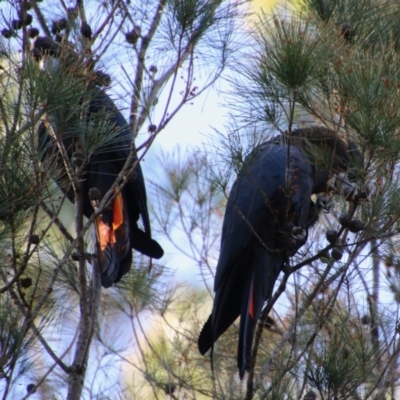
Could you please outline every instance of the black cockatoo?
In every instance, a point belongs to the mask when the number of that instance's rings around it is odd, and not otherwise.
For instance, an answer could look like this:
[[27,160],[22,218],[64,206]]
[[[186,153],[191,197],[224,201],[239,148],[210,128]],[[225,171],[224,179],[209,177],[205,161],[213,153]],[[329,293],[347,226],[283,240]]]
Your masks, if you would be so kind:
[[[106,288],[119,281],[123,275],[127,273],[132,263],[132,248],[150,257],[158,259],[163,256],[163,251],[160,245],[151,238],[151,231],[146,199],[146,193],[144,180],[140,165],[136,156],[131,161],[132,166],[136,165],[126,184],[109,205],[95,221],[95,226],[97,245],[98,264],[100,268],[102,286]],[[90,128],[90,124],[97,125],[93,121],[99,120],[103,131],[108,131],[105,145],[89,154],[84,154],[81,178],[82,183],[83,213],[88,219],[94,211],[93,204],[93,197],[100,201],[112,186],[116,178],[124,166],[133,145],[133,136],[127,122],[108,95],[101,89],[94,87],[85,96],[90,96],[87,108],[87,120],[82,122]],[[55,179],[58,185],[71,202],[75,201],[73,188],[66,176],[64,166],[58,147],[47,130],[43,122],[39,128],[39,141],[43,150],[42,159],[49,157],[55,157],[56,163],[61,167]],[[70,127],[67,134],[63,132],[57,132],[57,123],[52,126],[54,133],[61,135],[63,144],[71,160],[77,156],[77,143],[84,142],[87,138],[74,134],[74,126]],[[138,222],[141,217],[144,230],[138,227]],[[50,121],[53,115],[49,115]]]
[[[284,139],[271,140],[260,145],[248,159],[231,190],[225,213],[222,231],[220,254],[217,266],[214,285],[215,296],[212,312],[200,334],[198,344],[201,354],[205,354],[234,321],[240,316],[240,324],[238,350],[238,362],[239,374],[242,379],[248,366],[255,327],[264,305],[272,296],[274,285],[283,267],[290,257],[306,242],[308,228],[317,221],[320,208],[312,199],[312,195],[328,191],[328,181],[333,174],[362,167],[362,156],[353,143],[344,140],[331,130],[321,127],[313,127],[304,129],[299,129],[285,135]],[[289,170],[287,171],[287,157],[290,153]]]

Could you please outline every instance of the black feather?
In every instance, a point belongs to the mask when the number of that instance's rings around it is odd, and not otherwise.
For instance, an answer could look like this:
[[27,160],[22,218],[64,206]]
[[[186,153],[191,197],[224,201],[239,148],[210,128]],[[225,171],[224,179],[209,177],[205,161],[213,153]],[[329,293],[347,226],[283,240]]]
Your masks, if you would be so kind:
[[[241,379],[249,365],[252,343],[256,324],[265,303],[271,299],[275,283],[283,267],[288,260],[307,240],[307,231],[318,219],[319,207],[311,199],[311,195],[326,190],[331,173],[345,170],[348,166],[360,161],[361,156],[356,148],[337,136],[333,131],[318,127],[293,131],[292,135],[286,134],[283,140],[274,139],[259,146],[248,161],[232,187],[225,213],[222,231],[220,256],[218,261],[214,285],[215,296],[212,312],[201,332],[198,341],[199,350],[203,355],[237,318],[241,316],[239,332],[238,355],[239,374]],[[303,237],[293,235],[287,227],[298,227],[306,233]],[[288,147],[290,144],[289,179],[287,190],[286,175]],[[318,161],[322,150],[324,155],[323,166]],[[329,165],[331,169],[327,169],[324,165]],[[320,151],[316,156],[314,150]],[[351,146],[352,152],[347,151]]]
[[[101,250],[100,243],[97,243],[99,264],[101,269],[101,280],[103,287],[108,287],[117,282],[129,271],[132,260],[132,248],[152,258],[162,258],[164,249],[151,237],[150,221],[147,206],[146,192],[144,179],[140,165],[135,155],[131,161],[131,165],[134,169],[132,175],[120,192],[123,215],[123,223],[114,233],[113,242]],[[106,117],[110,133],[103,147],[92,152],[83,167],[82,181],[83,201],[83,213],[89,219],[94,210],[89,194],[91,189],[95,188],[99,191],[100,200],[109,191],[131,152],[133,136],[126,121],[109,96],[98,88],[92,90],[88,110],[88,121],[93,118]],[[44,125],[42,124],[38,128],[39,143],[42,149],[46,149],[43,154],[43,159],[52,155],[56,154],[56,162],[61,172],[55,178],[57,183],[70,201],[75,202],[73,190],[69,182],[65,182],[65,173],[61,157],[58,153],[57,147],[48,134]],[[96,223],[100,226],[113,228],[113,201],[110,207],[103,212]],[[74,136],[70,134],[62,139],[70,158],[74,152]],[[141,219],[144,231],[137,225]]]

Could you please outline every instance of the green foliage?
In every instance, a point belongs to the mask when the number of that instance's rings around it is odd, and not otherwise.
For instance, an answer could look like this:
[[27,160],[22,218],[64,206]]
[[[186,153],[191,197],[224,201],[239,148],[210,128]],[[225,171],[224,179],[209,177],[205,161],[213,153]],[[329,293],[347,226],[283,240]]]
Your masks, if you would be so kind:
[[25,221],[30,213],[32,208],[37,202],[37,193],[35,193],[35,187],[31,187],[31,183],[36,178],[35,173],[30,162],[25,158],[27,155],[21,152],[21,147],[9,144],[7,154],[9,161],[3,164],[0,182],[0,212],[2,216],[3,228],[2,235],[6,235],[13,231]]
[[304,0],[304,5],[309,9],[315,12],[322,21],[329,21],[329,20],[332,16],[337,6],[338,2],[338,1],[315,0]]
[[118,283],[118,291],[115,295],[115,307],[118,308],[122,305],[127,303],[134,307],[137,313],[147,310],[158,310],[162,309],[170,294],[168,285],[159,280],[161,276],[166,277],[168,273],[163,266],[157,265],[152,265],[150,271],[148,264],[137,262],[135,270],[125,279]]
[[141,347],[141,353],[136,353],[134,364],[139,368],[142,378],[136,372],[133,377],[134,384],[130,384],[130,394],[134,396],[138,395],[151,397],[150,392],[155,398],[167,395],[180,396],[190,396],[201,399],[222,397],[227,396],[232,399],[241,398],[243,388],[238,378],[230,379],[235,369],[235,360],[231,353],[236,344],[233,335],[229,347],[216,345],[214,356],[214,365],[215,371],[225,371],[218,374],[218,386],[214,384],[210,361],[202,357],[197,351],[197,337],[199,333],[200,319],[204,312],[204,304],[208,296],[203,292],[195,292],[189,288],[184,287],[175,294],[174,303],[160,315],[160,320],[154,315],[152,331],[146,338],[146,344]]
[[[334,201],[334,211],[320,218],[320,224],[310,231],[307,243],[289,263],[295,271],[286,285],[286,297],[282,294],[275,306],[275,325],[262,330],[255,369],[248,376],[252,383],[246,393],[246,398],[302,398],[311,388],[322,399],[364,399],[396,397],[398,382],[393,361],[398,358],[396,331],[398,324],[397,305],[399,294],[397,253],[399,249],[399,226],[398,222],[399,186],[398,173],[400,165],[399,140],[398,28],[399,8],[395,2],[304,0],[299,8],[287,9],[272,16],[261,15],[252,33],[255,40],[251,49],[243,57],[230,81],[233,86],[230,100],[233,121],[230,134],[215,152],[224,157],[226,171],[236,166],[238,172],[253,148],[261,141],[288,130],[316,125],[329,127],[357,146],[361,154],[354,153],[356,167],[350,172],[352,182],[340,182],[342,177],[337,177],[330,193]],[[332,248],[324,238],[327,229],[338,232],[338,240],[334,245],[344,254],[339,262],[332,257]],[[343,211],[351,214],[364,228],[354,234],[340,222]],[[328,149],[311,154],[316,163],[328,169],[331,162]]]
[[[145,396],[149,398],[293,399],[308,398],[311,390],[322,399],[378,399],[398,397],[400,270],[399,180],[400,156],[399,84],[400,10],[396,1],[304,0],[300,7],[260,16],[258,23],[233,38],[238,3],[198,0],[169,0],[157,2],[100,2],[92,20],[93,42],[86,40],[78,31],[92,8],[69,10],[68,29],[62,32],[63,52],[57,62],[42,58],[43,68],[30,58],[25,30],[15,31],[10,43],[1,38],[0,59],[0,279],[0,379],[4,384],[4,398],[18,394],[17,378],[38,383],[45,397],[64,398],[74,372],[87,371],[84,394],[106,398]],[[290,277],[272,312],[270,322],[259,328],[260,340],[254,369],[240,382],[236,367],[237,323],[224,333],[213,348],[213,372],[209,355],[199,356],[196,338],[211,308],[212,280],[218,255],[222,216],[232,177],[242,170],[260,143],[285,131],[312,125],[328,126],[356,145],[365,161],[351,171],[351,182],[335,182],[331,191],[335,209],[310,230],[307,242],[287,266]],[[78,143],[85,160],[107,149],[118,134],[105,112],[88,115],[88,100],[100,89],[93,70],[107,66],[114,75],[121,69],[124,75],[113,82],[119,109],[128,97],[126,110],[133,137],[149,129],[137,156],[142,157],[176,113],[216,81],[233,53],[235,65],[228,78],[232,86],[229,101],[232,122],[225,133],[213,132],[207,146],[184,155],[178,151],[160,156],[160,179],[150,184],[153,230],[190,262],[190,274],[207,290],[189,289],[175,284],[171,269],[184,262],[169,255],[159,264],[135,255],[132,269],[117,285],[96,297],[96,263],[88,236],[89,227],[72,229],[71,218],[75,211],[51,180],[68,187],[77,176],[68,156],[55,159],[59,146],[52,139],[38,144],[37,127],[45,119],[47,132],[54,140],[58,135]],[[37,1],[34,20],[45,34],[56,14],[64,12],[57,0],[44,7]],[[342,211],[362,221],[365,228],[355,234],[339,223]],[[332,257],[332,245],[324,238],[327,229],[337,231],[336,247],[344,254],[339,262]],[[317,165],[331,165],[330,149],[312,154]],[[124,36],[134,25],[135,41],[126,43]],[[354,190],[342,196],[346,185]],[[205,75],[203,88],[196,87]],[[83,246],[77,251],[77,237]]]
[[274,29],[270,26],[264,26],[263,28],[269,31],[269,36],[264,38],[262,43],[264,50],[260,57],[261,69],[268,71],[279,83],[289,90],[292,90],[307,86],[312,83],[312,79],[316,69],[324,66],[315,60],[320,60],[327,54],[323,53],[322,43],[310,25],[305,21],[294,18],[288,23],[275,17],[269,24],[274,24]]
[[[26,396],[25,382],[48,398],[79,398],[88,394],[103,398],[122,396],[123,389],[115,391],[116,383],[121,383],[119,363],[128,364],[123,352],[133,349],[140,315],[166,314],[175,302],[176,286],[169,282],[172,278],[163,262],[157,263],[135,253],[130,274],[108,291],[101,292],[96,249],[90,243],[91,222],[86,221],[79,206],[73,207],[65,197],[74,195],[79,204],[79,185],[86,178],[79,170],[79,162],[93,161],[95,155],[113,149],[123,128],[116,128],[107,111],[91,113],[89,109],[96,94],[106,90],[128,121],[133,139],[140,133],[149,131],[151,137],[139,136],[138,153],[132,152],[133,157],[143,158],[158,135],[182,107],[192,101],[215,82],[228,63],[229,43],[238,11],[238,3],[217,1],[99,2],[79,2],[67,9],[63,2],[52,0],[45,3],[9,2],[1,16],[2,26],[13,30],[0,38],[0,256],[2,263],[0,270],[0,301],[7,314],[0,312],[1,360],[0,389],[2,398]],[[185,221],[190,223],[189,231],[198,235],[214,218],[213,213],[218,206],[216,185],[204,187],[198,181],[195,196],[188,196],[188,188],[199,176],[198,165],[205,171],[205,158],[183,166],[178,172],[189,171],[181,179],[172,169],[166,170],[171,179],[168,202],[175,205],[196,198],[196,213]],[[166,357],[163,361],[165,369],[172,367],[186,375],[185,388],[200,380],[199,373],[193,380],[184,365],[189,359],[181,360],[181,366]],[[200,83],[199,72],[207,65],[207,80]],[[160,215],[168,229],[175,221]],[[186,351],[187,346],[181,343],[173,351]],[[125,151],[131,144],[128,136],[123,144]],[[91,38],[84,34],[85,28],[92,31]],[[145,197],[137,200],[141,205],[147,203]],[[216,236],[214,231],[208,240],[213,243]],[[127,170],[118,183],[129,176]],[[203,220],[202,213],[208,210],[208,216]],[[153,380],[166,379],[161,374]]]
[[400,99],[398,85],[399,75],[397,55],[393,52],[381,53],[377,52],[367,53],[359,51],[353,53],[352,59],[345,59],[338,69],[338,93],[340,100],[342,114],[350,128],[357,132],[360,143],[366,151],[383,152],[388,161],[391,159],[395,160],[399,158],[398,140],[396,130],[399,124],[398,111]]
[[[23,363],[25,362],[27,352],[31,344],[31,340],[25,338],[26,332],[26,325],[22,314],[15,309],[10,309],[7,303],[10,300],[4,297],[0,306],[0,370],[2,376],[11,376],[16,364]],[[19,365],[17,369],[23,369],[23,365]]]
[[[371,344],[368,331],[362,326],[358,318],[350,315],[346,309],[337,307],[330,315],[329,320],[315,340],[311,349],[308,354],[304,371],[306,382],[319,392],[321,396],[331,398],[350,398],[363,383],[370,383],[375,379],[374,372],[379,354],[375,352]],[[315,315],[320,321],[320,316]]]
[[180,33],[196,33],[196,36],[200,37],[215,21],[215,13],[218,7],[221,3],[220,1],[190,0],[185,0],[181,1],[175,0],[167,0],[167,6],[171,8],[171,12],[172,14],[171,19],[176,26],[176,31]]

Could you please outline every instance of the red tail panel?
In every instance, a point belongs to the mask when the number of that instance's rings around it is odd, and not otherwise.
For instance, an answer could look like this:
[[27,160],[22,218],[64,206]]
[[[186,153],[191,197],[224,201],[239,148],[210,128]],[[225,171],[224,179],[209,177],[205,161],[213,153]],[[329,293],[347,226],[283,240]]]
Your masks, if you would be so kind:
[[111,226],[110,226],[103,221],[101,214],[96,220],[96,232],[101,251],[103,251],[109,245],[112,247],[116,242],[116,232],[121,226],[124,222],[123,207],[123,200],[120,192],[114,199],[112,208],[113,212],[113,218]]
[[117,230],[123,223],[124,219],[123,211],[123,202],[122,197],[120,192],[115,198],[113,202],[113,230]]
[[254,319],[254,277],[251,282],[250,292],[249,297],[249,301],[248,312],[252,319]]
[[111,240],[112,235],[112,231],[110,227],[102,221],[101,216],[98,216],[96,220],[96,233],[99,245],[101,250],[103,251],[107,246]]
[[[112,203],[112,208],[107,210],[95,220],[96,233],[98,244],[98,258],[101,271],[108,276],[117,276],[121,270],[124,274],[128,270],[131,262],[130,248],[129,229],[129,223],[124,203],[122,194],[118,193]],[[113,277],[110,281],[117,281]]]

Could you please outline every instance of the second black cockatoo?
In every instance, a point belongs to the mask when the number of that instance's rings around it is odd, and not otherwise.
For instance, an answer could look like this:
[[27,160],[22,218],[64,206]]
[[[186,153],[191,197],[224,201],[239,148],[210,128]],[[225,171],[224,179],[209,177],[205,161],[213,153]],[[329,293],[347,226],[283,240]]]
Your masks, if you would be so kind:
[[339,137],[334,131],[321,127],[312,127],[285,134],[283,139],[272,140],[259,145],[246,162],[231,190],[226,208],[222,230],[220,254],[217,266],[214,285],[215,296],[212,312],[201,332],[198,342],[200,353],[205,354],[234,321],[240,316],[239,338],[237,359],[240,377],[243,378],[245,371],[248,367],[255,327],[264,305],[271,298],[276,280],[290,256],[294,255],[307,239],[308,228],[317,221],[320,207],[312,199],[312,195],[328,191],[328,180],[335,174],[362,167],[362,157],[354,144]]
[[[102,286],[106,288],[119,281],[130,269],[132,261],[132,248],[150,257],[158,259],[163,256],[163,251],[160,245],[152,239],[144,179],[137,157],[135,155],[130,164],[134,169],[122,189],[114,192],[115,196],[108,207],[95,219],[95,226],[97,245],[98,264],[100,268]],[[75,135],[74,126],[63,128],[65,132],[57,132],[57,121],[52,125],[52,114],[48,117],[54,133],[62,138],[62,142],[70,159],[82,157],[81,185],[83,204],[83,213],[88,219],[94,211],[93,202],[95,196],[99,202],[109,190],[120,172],[124,166],[133,146],[133,136],[126,120],[116,107],[111,98],[102,90],[94,87],[85,95],[89,98],[86,115],[80,123],[86,125],[88,133],[97,123],[107,137],[104,146],[85,155],[77,153],[87,139],[82,133]],[[70,201],[75,202],[74,192],[71,183],[66,177],[63,161],[59,152],[59,148],[47,130],[43,122],[39,128],[39,140],[43,151],[42,158],[52,156],[58,166],[58,173],[55,177],[57,184],[66,195]],[[143,230],[137,224],[141,218]]]

